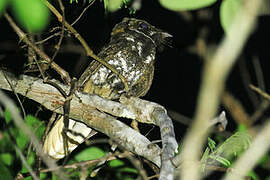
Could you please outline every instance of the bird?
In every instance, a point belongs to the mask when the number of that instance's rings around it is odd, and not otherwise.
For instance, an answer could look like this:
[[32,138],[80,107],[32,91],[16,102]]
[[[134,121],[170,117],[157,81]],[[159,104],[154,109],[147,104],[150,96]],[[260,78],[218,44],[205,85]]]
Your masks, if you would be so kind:
[[[92,61],[80,77],[78,83],[82,91],[86,93],[99,95],[103,98],[117,101],[121,96],[132,97],[142,97],[149,91],[154,75],[154,68],[156,52],[161,51],[170,44],[172,37],[169,33],[155,27],[144,20],[124,17],[122,21],[115,25],[112,30],[109,43],[102,48],[98,56],[112,66],[120,74],[125,78],[127,87],[117,74],[97,61]],[[63,117],[60,117],[50,131],[45,140],[43,147],[43,152],[55,159],[60,159],[65,157],[63,136],[62,132],[64,126]],[[67,131],[68,141],[68,153],[72,152],[79,144],[83,143],[86,139],[90,138],[93,133],[92,129],[83,123],[70,119],[69,120],[69,129],[82,135],[77,136]]]

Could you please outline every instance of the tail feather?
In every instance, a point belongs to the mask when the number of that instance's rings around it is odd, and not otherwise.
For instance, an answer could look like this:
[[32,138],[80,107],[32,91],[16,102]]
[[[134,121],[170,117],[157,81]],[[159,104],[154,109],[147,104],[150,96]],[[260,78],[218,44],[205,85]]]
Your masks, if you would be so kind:
[[[65,157],[64,146],[64,141],[62,133],[64,126],[64,119],[62,116],[55,124],[47,136],[44,143],[43,148],[43,152],[55,159],[61,159]],[[86,125],[80,122],[70,119],[69,120],[69,128],[67,129],[71,130],[71,132],[67,132],[68,140],[68,151],[69,153],[73,151],[77,146],[85,141],[91,135],[92,129],[90,128]]]

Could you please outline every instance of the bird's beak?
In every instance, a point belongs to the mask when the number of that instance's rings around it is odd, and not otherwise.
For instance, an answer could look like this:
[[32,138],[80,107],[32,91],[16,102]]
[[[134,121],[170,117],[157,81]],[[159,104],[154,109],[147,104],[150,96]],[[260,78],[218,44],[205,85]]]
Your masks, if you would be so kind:
[[167,38],[171,38],[174,37],[170,34],[166,32],[161,32],[162,36],[162,37]]

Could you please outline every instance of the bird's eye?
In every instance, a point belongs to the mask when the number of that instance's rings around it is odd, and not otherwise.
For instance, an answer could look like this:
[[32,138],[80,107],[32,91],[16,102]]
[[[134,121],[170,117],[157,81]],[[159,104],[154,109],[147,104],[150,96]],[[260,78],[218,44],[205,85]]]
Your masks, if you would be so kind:
[[141,23],[140,26],[142,29],[145,29],[149,26],[145,23]]

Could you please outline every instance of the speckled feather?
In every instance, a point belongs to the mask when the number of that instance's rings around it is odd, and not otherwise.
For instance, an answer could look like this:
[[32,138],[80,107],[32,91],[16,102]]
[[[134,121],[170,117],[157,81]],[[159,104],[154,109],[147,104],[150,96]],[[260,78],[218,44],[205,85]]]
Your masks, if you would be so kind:
[[[166,38],[171,36],[144,21],[132,18],[124,18],[122,22],[118,23],[113,29],[110,41],[101,51],[98,56],[114,67],[120,74],[124,76],[128,84],[128,89],[126,90],[120,78],[110,70],[96,61],[92,61],[79,80],[79,84],[84,92],[92,94],[96,94],[102,97],[110,99],[118,99],[123,94],[130,96],[140,97],[146,94],[150,87],[152,82],[154,71],[154,65],[156,49],[162,49],[162,46],[167,44]],[[64,140],[62,134],[64,124],[63,115],[54,125],[45,140],[43,148],[44,153],[45,153],[56,159],[60,159],[65,157],[64,146]],[[68,139],[68,151],[71,152],[81,143],[85,141],[85,139],[90,138],[93,132],[91,128],[80,122],[70,119],[69,124],[69,129],[73,132],[81,134],[84,138],[67,133]]]
[[124,76],[128,84],[128,91],[126,92],[123,84],[118,76],[98,62],[94,61],[90,64],[81,77],[79,81],[85,92],[90,93],[97,94],[105,98],[112,99],[118,99],[122,93],[128,96],[134,96],[139,97],[145,95],[151,86],[154,72],[154,65],[156,50],[156,46],[162,46],[169,34],[165,33],[151,25],[145,21],[132,18],[124,18],[123,21],[115,26],[112,32],[110,41],[101,51],[98,56],[103,59],[116,68],[117,71]]

